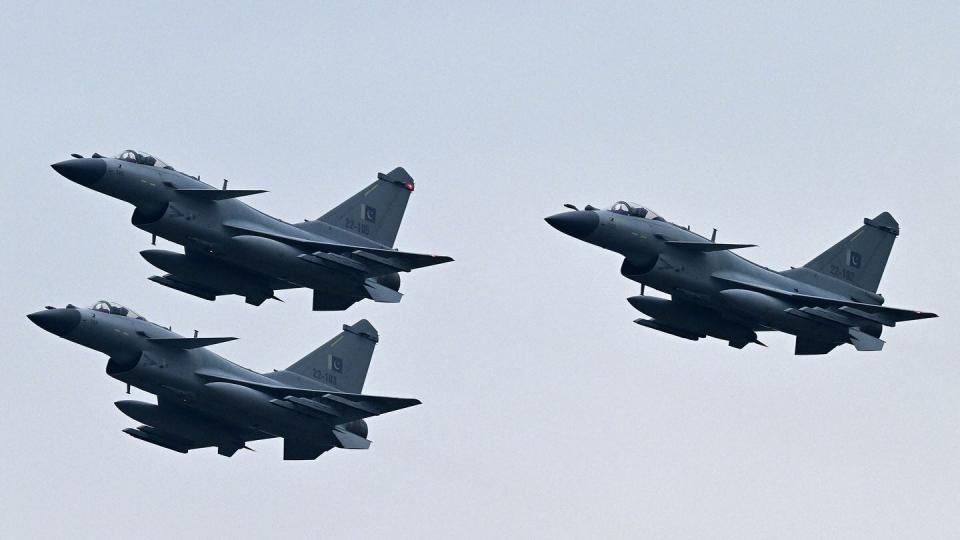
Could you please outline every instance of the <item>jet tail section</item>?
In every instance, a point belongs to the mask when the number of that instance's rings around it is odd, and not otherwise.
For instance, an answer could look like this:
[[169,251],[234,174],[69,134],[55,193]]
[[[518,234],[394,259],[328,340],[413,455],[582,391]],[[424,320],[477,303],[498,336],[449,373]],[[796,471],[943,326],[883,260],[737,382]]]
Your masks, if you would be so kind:
[[343,332],[289,367],[285,370],[341,389],[347,392],[361,393],[375,346],[379,339],[377,330],[365,319],[351,325],[343,325]]
[[308,221],[295,226],[308,231],[322,234],[326,225],[337,227],[368,238],[376,243],[389,247],[393,247],[410,195],[414,188],[414,180],[401,166],[386,174],[379,173],[377,180],[335,208],[326,213],[316,221]]
[[864,225],[805,265],[803,267],[841,280],[872,293],[876,293],[895,240],[899,233],[899,224],[887,211],[872,219],[864,219]]

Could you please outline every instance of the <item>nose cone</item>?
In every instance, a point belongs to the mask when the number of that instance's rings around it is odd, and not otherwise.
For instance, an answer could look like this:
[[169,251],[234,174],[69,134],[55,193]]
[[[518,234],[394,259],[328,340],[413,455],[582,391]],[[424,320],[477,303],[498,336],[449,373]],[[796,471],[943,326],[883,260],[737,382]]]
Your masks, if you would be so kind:
[[104,176],[106,169],[106,164],[103,159],[85,158],[83,159],[73,159],[64,161],[51,165],[53,169],[63,176],[79,184],[86,186],[90,186],[99,180]]
[[79,311],[75,309],[51,309],[36,312],[26,316],[34,323],[45,330],[58,336],[63,336],[74,330],[79,324],[81,320],[81,315]]
[[599,226],[599,217],[595,212],[589,211],[572,211],[558,214],[545,218],[546,222],[558,230],[575,238],[582,239],[590,235]]

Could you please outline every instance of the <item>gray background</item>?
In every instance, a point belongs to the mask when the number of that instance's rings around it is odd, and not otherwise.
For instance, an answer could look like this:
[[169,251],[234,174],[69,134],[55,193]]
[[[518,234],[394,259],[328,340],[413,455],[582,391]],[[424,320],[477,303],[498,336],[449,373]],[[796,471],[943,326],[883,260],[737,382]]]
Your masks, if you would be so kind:
[[[209,537],[426,537],[955,538],[960,534],[960,372],[956,360],[957,179],[960,168],[958,7],[955,3],[736,4],[496,4],[470,8],[442,2],[370,5],[250,4],[165,7],[143,4],[5,4],[0,19],[0,101],[2,176],[4,390],[0,396],[0,536]],[[318,216],[394,165],[404,165],[418,181],[397,246],[406,250],[450,254],[457,262],[405,276],[401,305],[362,304],[346,313],[310,313],[308,292],[292,291],[256,310],[234,297],[210,303],[153,285],[144,278],[157,272],[138,256],[150,238],[128,224],[132,207],[71,184],[48,167],[73,152],[114,154],[127,147],[145,150],[211,182],[271,191],[250,201],[273,215],[294,221]],[[133,423],[113,407],[124,387],[104,374],[105,357],[34,328],[24,316],[46,304],[89,303],[101,297],[117,300],[178,331],[241,337],[215,350],[258,371],[284,367],[336,333],[342,323],[368,317],[383,335],[365,390],[374,394],[419,397],[425,405],[371,420],[372,450],[331,452],[315,462],[282,463],[279,442],[260,442],[228,461],[207,449],[184,456],[139,442],[119,432]],[[607,205],[620,198],[636,200],[703,234],[718,226],[721,241],[758,243],[747,255],[775,269],[802,264],[880,211],[890,210],[903,229],[881,287],[890,305],[936,311],[942,317],[889,329],[887,350],[872,355],[844,347],[827,356],[794,358],[789,336],[764,336],[770,347],[736,351],[717,341],[689,342],[637,327],[626,300],[639,286],[618,276],[619,257],[561,235],[541,221],[566,203]]]

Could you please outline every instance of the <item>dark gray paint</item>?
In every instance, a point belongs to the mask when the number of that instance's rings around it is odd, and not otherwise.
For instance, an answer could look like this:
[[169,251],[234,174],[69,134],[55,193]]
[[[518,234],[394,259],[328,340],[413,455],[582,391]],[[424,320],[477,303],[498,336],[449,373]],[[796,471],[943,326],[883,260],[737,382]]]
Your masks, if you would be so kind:
[[71,306],[62,309],[50,308],[28,315],[32,322],[53,334],[108,355],[107,375],[157,396],[157,404],[130,400],[117,401],[116,406],[125,414],[145,425],[123,431],[138,439],[183,453],[196,448],[216,447],[221,455],[231,456],[250,441],[279,437],[284,438],[284,459],[314,459],[331,448],[368,449],[366,418],[419,404],[416,399],[373,396],[360,394],[379,335],[366,319],[343,327],[343,332],[286,369],[260,374],[231,362],[204,347],[235,338],[184,337],[140,317],[118,304],[99,302],[88,310]]
[[132,222],[138,228],[184,246],[185,254],[151,248],[140,253],[149,262],[168,274],[150,277],[151,281],[208,300],[227,294],[242,295],[249,304],[258,305],[275,296],[274,290],[304,287],[314,290],[313,310],[344,310],[365,297],[378,302],[400,302],[400,273],[453,260],[449,257],[406,253],[392,249],[414,182],[404,169],[398,167],[387,174],[379,174],[377,180],[318,219],[294,225],[262,213],[238,199],[264,190],[241,190],[213,188],[196,177],[181,173],[150,155],[129,150],[112,159],[98,155],[68,160],[51,165],[57,172],[76,183],[135,205]]
[[893,326],[898,322],[932,317],[936,314],[883,307],[884,298],[876,292],[900,226],[887,211],[864,221],[864,225],[802,267],[777,272],[741,257],[732,250],[754,247],[750,244],[725,244],[709,239],[663,219],[647,208],[620,201],[607,211],[588,206],[583,211],[575,209],[546,218],[547,223],[568,235],[624,255],[621,273],[630,279],[671,295],[671,300],[640,295],[627,299],[634,307],[652,318],[635,320],[640,325],[691,340],[709,336],[725,340],[733,347],[742,348],[750,343],[761,344],[756,332],[775,330],[797,335],[795,354],[825,354],[840,344],[851,343],[859,350],[880,350],[885,342],[879,339],[884,326]]

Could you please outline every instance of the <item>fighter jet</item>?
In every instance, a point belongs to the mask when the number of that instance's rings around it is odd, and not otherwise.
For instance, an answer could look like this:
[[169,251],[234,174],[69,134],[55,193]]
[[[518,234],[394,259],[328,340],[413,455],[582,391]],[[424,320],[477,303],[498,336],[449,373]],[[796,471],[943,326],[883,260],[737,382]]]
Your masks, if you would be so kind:
[[208,346],[236,339],[231,337],[185,337],[147,320],[125,306],[101,300],[86,310],[72,305],[59,309],[49,307],[26,317],[50,333],[108,355],[106,371],[109,376],[131,385],[157,396],[157,404],[126,399],[115,403],[121,412],[144,425],[122,431],[136,438],[181,453],[204,447],[216,447],[221,455],[230,457],[250,441],[279,437],[284,438],[284,460],[310,460],[333,448],[365,449],[370,446],[365,418],[421,404],[415,399],[384,397],[360,394],[379,335],[366,319],[344,328],[342,333],[285,369],[261,374],[242,367],[208,350]]
[[303,287],[313,290],[313,310],[344,310],[365,297],[377,302],[400,302],[400,272],[452,261],[450,257],[401,252],[392,248],[409,198],[414,189],[414,181],[404,169],[399,167],[387,174],[379,174],[377,180],[318,219],[291,224],[272,217],[242,202],[240,198],[261,193],[265,190],[227,189],[227,180],[219,190],[143,152],[127,150],[111,159],[94,153],[89,159],[73,153],[73,159],[51,165],[59,174],[83,186],[133,204],[132,225],[153,234],[153,244],[158,236],[184,246],[184,254],[155,248],[142,251],[141,256],[167,274],[148,278],[157,283],[211,301],[224,294],[242,295],[249,304],[258,305],[275,296],[275,290]]
[[[780,331],[796,336],[795,355],[825,354],[839,345],[849,343],[862,352],[880,350],[885,342],[879,339],[884,326],[894,327],[897,322],[936,317],[935,314],[882,306],[885,298],[876,291],[899,229],[897,221],[887,212],[865,221],[863,226],[802,267],[778,272],[749,261],[733,251],[754,245],[716,242],[716,229],[710,239],[670,222],[645,206],[621,201],[605,210],[588,205],[582,211],[569,204],[571,210],[545,218],[549,224],[565,234],[625,256],[620,274],[641,284],[641,295],[627,299],[632,306],[652,318],[635,320],[637,324],[693,341],[709,336],[728,341],[731,347],[742,348],[751,342],[763,345],[757,338],[757,331]],[[644,296],[645,285],[668,294],[672,299]]]

